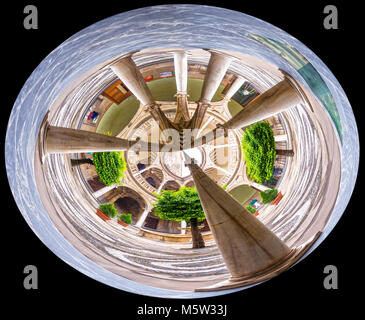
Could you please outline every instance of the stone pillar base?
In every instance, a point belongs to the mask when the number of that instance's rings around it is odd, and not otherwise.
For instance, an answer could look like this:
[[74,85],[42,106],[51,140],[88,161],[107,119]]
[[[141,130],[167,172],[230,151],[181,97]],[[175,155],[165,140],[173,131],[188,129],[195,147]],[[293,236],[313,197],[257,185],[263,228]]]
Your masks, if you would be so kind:
[[204,292],[225,290],[248,286],[254,284],[262,282],[274,277],[286,270],[299,261],[301,258],[307,251],[316,241],[322,232],[318,232],[311,240],[299,247],[291,249],[287,256],[286,256],[276,263],[268,268],[254,274],[235,278],[232,277],[228,279],[206,287],[196,288],[193,290],[196,292]]
[[289,268],[298,258],[299,253],[297,249],[292,249],[288,255],[272,266],[254,274],[255,275],[248,275],[240,277],[235,278],[231,277],[226,280],[207,287],[197,288],[193,291],[198,292],[202,292],[215,291],[226,290],[235,288],[244,287],[255,283],[259,283],[269,279],[279,274]]

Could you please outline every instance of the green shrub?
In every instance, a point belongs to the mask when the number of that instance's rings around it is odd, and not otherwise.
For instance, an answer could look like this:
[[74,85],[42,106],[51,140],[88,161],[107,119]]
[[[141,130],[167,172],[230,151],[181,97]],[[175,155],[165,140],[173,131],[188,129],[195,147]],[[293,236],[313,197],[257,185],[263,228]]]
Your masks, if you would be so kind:
[[241,145],[245,162],[246,160],[247,173],[250,179],[259,183],[261,183],[271,178],[273,174],[273,169],[274,161],[276,156],[274,135],[269,123],[265,121],[261,121],[254,124],[245,130],[244,134],[241,141]]
[[119,217],[119,219],[123,222],[127,224],[131,224],[132,222],[132,214],[120,214]]
[[190,221],[191,218],[197,218],[199,222],[205,219],[204,211],[202,207],[200,201],[196,188],[182,187],[178,191],[168,190],[162,190],[160,195],[157,195],[157,201],[153,204],[154,208],[154,213],[160,218],[164,220],[183,221]]
[[244,207],[249,211],[249,212],[253,214],[254,213],[256,212],[256,209],[250,205],[248,205]]
[[117,214],[117,210],[115,208],[113,203],[104,203],[99,205],[99,210],[107,216],[112,218],[116,216]]
[[265,204],[270,203],[272,201],[277,197],[278,193],[277,189],[273,188],[275,189],[268,189],[264,191],[261,191],[260,194],[262,201]]
[[101,182],[107,186],[114,184],[121,184],[120,178],[125,176],[123,173],[126,169],[126,163],[123,157],[123,151],[113,151],[111,152],[99,152],[93,153],[93,162],[97,173],[99,177]]

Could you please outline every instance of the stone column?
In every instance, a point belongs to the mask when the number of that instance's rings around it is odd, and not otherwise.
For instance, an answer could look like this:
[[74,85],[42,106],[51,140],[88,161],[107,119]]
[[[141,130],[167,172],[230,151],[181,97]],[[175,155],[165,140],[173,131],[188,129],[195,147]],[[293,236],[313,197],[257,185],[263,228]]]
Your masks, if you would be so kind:
[[48,125],[44,130],[44,136],[43,141],[45,154],[64,153],[102,152],[111,151],[125,151],[131,148],[137,152],[142,151],[160,151],[163,145],[150,142],[140,141],[132,141],[102,134],[81,130],[52,126]]
[[176,95],[177,99],[177,104],[176,115],[174,121],[176,123],[188,121],[190,119],[189,115],[188,106],[187,92],[188,70],[187,55],[185,51],[177,51],[173,52],[174,58],[174,64],[176,85],[177,91]]
[[169,120],[161,110],[159,106],[155,102],[149,89],[140,71],[132,59],[131,55],[127,55],[127,56],[117,62],[110,67],[113,71],[135,96],[139,100],[143,106],[147,106],[149,111],[156,122],[158,122],[160,128],[162,132],[170,128],[174,128],[171,124]]
[[201,95],[198,104],[197,108],[190,122],[189,128],[193,129],[200,128],[204,118],[207,109],[210,105],[211,100],[216,92],[221,82],[225,75],[230,64],[233,59],[234,58],[226,54],[214,51],[210,51],[211,54],[207,69],[204,80]]
[[296,88],[286,76],[283,81],[280,82],[262,94],[258,96],[253,100],[243,109],[223,125],[224,128],[231,129],[241,128],[265,119],[273,115],[281,112],[302,102],[300,93],[298,92]]
[[152,209],[148,206],[146,206],[144,211],[139,219],[135,225],[137,227],[141,228],[146,219],[148,215],[151,210]]
[[160,184],[159,188],[158,188],[156,193],[159,194],[160,194],[161,191],[163,187],[166,182],[166,180],[162,180]]
[[246,80],[246,79],[240,76],[237,76],[237,77],[228,89],[223,99],[223,100],[228,102],[232,97],[240,88],[244,83]]
[[111,66],[111,68],[118,77],[128,88],[133,94],[142,104],[143,106],[148,105],[154,104],[154,100],[150,91],[140,71],[130,55],[128,55]]
[[175,51],[177,52],[173,52],[174,58],[174,63],[175,77],[177,90],[177,94],[187,94],[187,90],[188,70],[187,55],[185,51]]
[[128,150],[132,146],[134,142],[114,137],[87,131],[52,126],[48,126],[45,132],[45,150],[47,154],[56,153],[74,153],[91,152],[114,151],[119,151]]
[[224,77],[231,62],[233,57],[225,54],[214,51],[210,51],[211,54],[207,69],[204,80],[200,100],[198,101],[205,103],[210,103],[210,102],[217,90],[221,82]]
[[188,128],[193,129],[198,129],[201,127],[206,111],[210,105],[211,104],[205,103],[199,103],[190,121]]
[[249,212],[238,202],[219,186],[195,164],[187,164],[190,170],[199,195],[204,212],[215,240],[227,267],[231,275],[231,281],[239,281],[243,278],[255,275],[266,270],[285,259],[290,254],[290,249],[273,233],[268,228]]

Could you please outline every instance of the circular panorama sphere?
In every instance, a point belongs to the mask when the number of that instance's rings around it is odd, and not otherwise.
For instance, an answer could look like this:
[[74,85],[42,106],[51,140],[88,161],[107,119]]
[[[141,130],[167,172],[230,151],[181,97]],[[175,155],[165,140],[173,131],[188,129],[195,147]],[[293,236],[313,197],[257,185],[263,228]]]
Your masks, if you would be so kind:
[[[283,195],[293,201],[286,206],[284,200],[281,212],[276,212],[274,219],[264,215],[261,220],[289,245],[305,243],[300,240],[305,237],[310,246],[300,259],[304,258],[321,243],[338,222],[349,200],[356,180],[359,158],[359,145],[356,124],[350,105],[338,81],[318,57],[300,42],[281,30],[265,22],[242,13],[216,7],[191,5],[165,5],[143,8],[119,14],[101,21],[79,32],[63,43],[46,57],[27,80],[14,105],[8,125],[6,140],[6,165],[9,183],[18,207],[29,225],[44,244],[60,258],[79,271],[106,284],[129,292],[158,297],[181,298],[208,297],[240,290],[251,285],[225,290],[215,290],[203,292],[158,287],[150,283],[134,281],[107,267],[79,248],[87,241],[89,246],[97,238],[104,239],[114,232],[114,226],[102,229],[96,227],[95,221],[86,218],[80,213],[94,211],[98,202],[80,205],[74,202],[71,193],[53,194],[62,210],[71,205],[78,212],[67,222],[79,231],[79,237],[71,244],[66,233],[59,228],[64,216],[50,216],[50,211],[39,190],[39,177],[44,174],[35,153],[39,146],[39,131],[47,114],[51,125],[77,128],[87,109],[101,91],[116,78],[109,66],[124,54],[136,52],[133,58],[138,66],[149,65],[168,59],[167,51],[174,49],[186,50],[197,64],[207,65],[209,58],[206,48],[228,53],[237,57],[227,70],[233,74],[246,76],[262,93],[280,81],[284,73],[290,75],[306,94],[303,105],[284,112],[289,123],[287,129],[291,146],[296,153],[293,164],[316,165],[315,169],[307,167],[310,177],[303,173],[298,177],[293,166],[284,178],[302,182]],[[48,169],[47,177],[55,176],[67,183],[76,183],[63,156],[49,154],[43,160]],[[339,186],[331,197],[314,200],[313,194],[327,194],[329,183]],[[309,212],[317,212],[321,210],[330,210],[322,222],[315,213],[312,220],[305,219]],[[82,224],[97,234],[93,239],[83,236]],[[50,178],[49,183],[56,191],[60,186]],[[298,206],[293,200],[301,198],[309,199]],[[293,220],[285,220],[289,211],[294,212]],[[324,117],[321,127],[317,127],[317,117]],[[141,199],[143,206],[149,199]],[[317,225],[317,232],[313,231],[313,225]],[[85,90],[94,94],[87,96]],[[112,242],[116,239],[106,239]]]

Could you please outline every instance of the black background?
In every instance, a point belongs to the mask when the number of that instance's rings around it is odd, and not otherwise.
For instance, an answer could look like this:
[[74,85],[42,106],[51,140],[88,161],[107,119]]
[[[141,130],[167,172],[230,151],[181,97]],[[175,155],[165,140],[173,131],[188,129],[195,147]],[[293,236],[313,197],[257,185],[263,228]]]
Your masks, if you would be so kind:
[[[24,312],[42,317],[58,314],[70,315],[77,312],[87,316],[102,312],[104,318],[113,315],[125,319],[159,319],[151,316],[141,317],[135,314],[139,305],[178,307],[182,304],[228,304],[228,319],[239,319],[265,316],[291,318],[304,315],[316,318],[320,314],[330,316],[338,314],[339,310],[344,310],[349,317],[362,305],[355,301],[363,295],[362,260],[364,253],[360,219],[364,213],[361,207],[360,181],[359,177],[351,200],[343,216],[333,231],[319,247],[302,262],[270,281],[241,292],[213,298],[190,300],[177,300],[161,299],[131,294],[104,285],[78,272],[54,255],[37,237],[28,226],[16,206],[7,183],[4,163],[2,154],[3,192],[2,248],[5,253],[2,259],[2,265],[6,270],[1,274],[7,286],[3,290],[10,301],[16,302],[16,306],[11,309],[13,314]],[[150,5],[172,3],[183,3],[183,1],[105,1],[75,1],[15,1],[3,3],[1,8],[2,38],[1,77],[3,81],[1,99],[1,130],[4,143],[7,123],[14,102],[25,81],[41,61],[55,48],[75,33],[100,20],[121,12]],[[233,3],[228,1],[189,1],[189,3],[217,6],[243,12],[266,21],[284,30],[302,42],[321,58],[338,79],[349,99],[355,114],[361,137],[360,111],[363,107],[360,101],[363,81],[361,75],[365,71],[361,61],[363,49],[360,44],[363,40],[362,11],[355,1],[325,1],[293,1],[289,3],[281,1],[243,1]],[[39,30],[25,30],[23,26],[23,8],[29,4],[37,5],[39,17]],[[323,268],[330,264],[337,266],[339,274],[339,290],[325,290],[323,286]],[[23,286],[23,268],[30,264],[37,266],[39,275],[39,290],[25,290]],[[328,4],[336,4],[339,14],[339,30],[327,30],[323,27],[324,7]],[[181,316],[173,315],[167,319],[201,319],[203,316]]]

